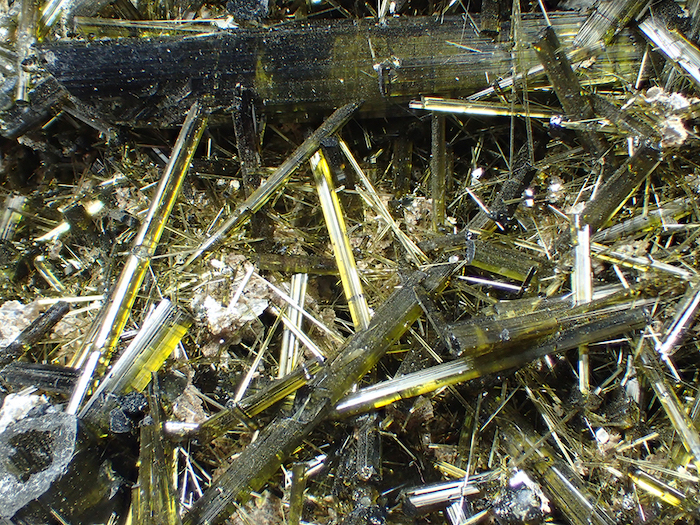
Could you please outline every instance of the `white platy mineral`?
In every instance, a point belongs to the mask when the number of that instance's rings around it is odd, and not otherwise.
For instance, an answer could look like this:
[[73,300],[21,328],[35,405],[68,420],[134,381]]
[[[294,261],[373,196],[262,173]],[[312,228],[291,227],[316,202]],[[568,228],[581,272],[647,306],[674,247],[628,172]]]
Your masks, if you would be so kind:
[[217,334],[238,327],[254,319],[263,313],[268,305],[267,299],[254,298],[246,299],[242,298],[235,304],[224,305],[209,294],[200,302],[200,309],[204,314],[211,332]]
[[234,303],[235,296],[252,266],[243,256],[230,256],[224,260],[213,260],[209,262],[213,268],[205,286],[201,286],[194,295],[191,304],[193,310],[208,327],[213,334],[219,334],[235,331],[247,323],[261,315],[269,305],[269,292],[267,287],[257,279],[253,277],[244,285],[243,291]]
[[4,347],[11,343],[32,321],[38,317],[40,313],[40,306],[35,302],[30,303],[26,305],[18,301],[7,301],[0,306],[0,348]]
[[31,394],[12,393],[6,396],[0,413],[0,432],[3,432],[8,425],[23,418],[35,407],[47,403],[47,399],[43,396]]

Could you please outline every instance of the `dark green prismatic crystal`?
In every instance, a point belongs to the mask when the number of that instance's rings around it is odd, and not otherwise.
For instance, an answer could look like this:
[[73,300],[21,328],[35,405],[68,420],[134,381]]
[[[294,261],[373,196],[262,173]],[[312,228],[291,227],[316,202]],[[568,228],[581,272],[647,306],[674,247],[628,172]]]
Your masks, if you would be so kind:
[[[570,522],[575,525],[613,525],[615,521],[603,502],[597,501],[584,481],[569,465],[558,459],[557,455],[549,445],[541,442],[541,436],[534,431],[530,423],[526,421],[511,406],[502,407],[496,421],[502,439],[516,462],[532,472],[541,481],[549,496]],[[496,399],[489,399],[488,404],[490,409],[495,412],[499,407]]]
[[183,518],[183,525],[200,525],[220,523],[235,510],[236,502],[246,501],[250,496],[250,492],[259,490],[308,434],[325,418],[330,415],[336,402],[366,373],[374,366],[390,345],[400,337],[422,312],[413,288],[420,286],[428,293],[436,293],[446,285],[449,278],[460,264],[451,263],[431,267],[424,272],[418,272],[409,279],[377,310],[368,328],[359,332],[348,341],[337,357],[318,373],[310,384],[310,394],[302,407],[288,417],[279,416],[261,432],[257,439],[242,452],[231,465],[210,487]]
[[[334,20],[332,24],[312,20],[264,28],[242,28],[193,36],[161,38],[127,38],[89,42],[61,41],[42,45],[41,54],[46,70],[72,95],[112,122],[141,126],[175,124],[194,100],[210,95],[213,110],[236,106],[237,85],[248,89],[267,112],[293,114],[298,111],[317,113],[357,99],[365,100],[364,113],[383,112],[420,94],[447,95],[469,94],[489,85],[490,79],[509,76],[512,66],[509,46],[477,32],[460,17],[444,17],[439,20],[426,17],[399,17],[387,19],[383,25],[370,20]],[[631,72],[640,52],[635,45],[622,41],[608,50],[608,57],[616,57],[616,67]],[[570,34],[585,19],[574,13],[552,13],[549,18],[557,28]],[[544,24],[539,17],[525,16],[522,22],[525,40],[533,40]],[[538,62],[532,51],[527,51],[528,65],[533,66]]]
[[696,318],[700,305],[698,176],[700,1],[599,0],[594,2],[275,0],[49,0],[0,4],[0,132],[5,138],[0,155],[0,463],[0,522],[4,525],[218,525],[222,523],[380,525],[443,521],[452,525],[691,523],[699,515],[700,411]]
[[35,344],[49,333],[58,322],[67,314],[70,309],[70,305],[65,302],[57,302],[25,329],[19,335],[14,341],[4,348],[0,350],[0,366],[5,365],[20,357],[32,348]]

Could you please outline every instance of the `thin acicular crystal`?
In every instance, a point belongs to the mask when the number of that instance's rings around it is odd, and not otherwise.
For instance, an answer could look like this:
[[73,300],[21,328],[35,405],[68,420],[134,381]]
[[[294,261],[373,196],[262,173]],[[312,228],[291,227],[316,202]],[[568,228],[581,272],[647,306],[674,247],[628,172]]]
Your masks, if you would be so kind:
[[[201,104],[195,103],[190,110],[181,130],[168,163],[164,171],[148,212],[133,242],[132,252],[128,258],[105,306],[73,364],[78,367],[83,363],[89,353],[97,351],[108,358],[122,333],[143,280],[171,212],[177,199],[185,176],[205,128],[207,119],[206,113]],[[77,396],[71,404],[76,404]]]
[[431,161],[430,165],[431,175],[430,191],[432,202],[432,215],[431,215],[433,231],[438,231],[445,224],[446,216],[446,204],[445,200],[446,178],[446,155],[445,116],[434,112],[431,117]]
[[432,266],[427,273],[418,273],[391,296],[376,312],[368,329],[356,333],[346,344],[337,357],[324,368],[310,383],[311,392],[308,402],[294,414],[293,418],[279,417],[265,428],[258,437],[210,487],[183,518],[183,525],[201,525],[220,522],[234,510],[236,501],[248,500],[251,490],[258,490],[278,468],[281,463],[298,445],[306,435],[331,413],[334,404],[355,382],[372,368],[395,340],[399,338],[420,314],[420,308],[413,292],[413,287],[422,285],[428,293],[435,293],[443,288],[459,264]]
[[[280,352],[280,363],[278,377],[282,378],[293,371],[297,366],[299,359],[299,343],[294,332],[285,326]],[[290,296],[300,308],[303,308],[305,299],[308,280],[308,274],[304,273],[298,273],[293,275],[291,279]],[[299,330],[301,330],[303,317],[297,309],[289,308],[286,314],[292,324]]]
[[573,42],[574,47],[588,48],[593,46],[600,41],[607,45],[611,42],[613,38],[631,19],[635,17],[645,4],[647,0],[602,0],[596,4],[593,11],[582,25]]
[[266,337],[258,349],[256,354],[245,375],[237,388],[234,398],[229,402],[237,412],[240,412],[238,403],[244,396],[250,384],[260,365],[264,356],[268,349],[273,336],[279,324],[283,319],[281,310],[275,309],[271,310],[276,316],[275,321],[269,329]]
[[258,188],[241,204],[236,208],[228,219],[221,225],[217,231],[198,247],[185,263],[185,268],[223,240],[226,236],[232,234],[240,228],[282,187],[302,163],[310,159],[320,146],[322,140],[334,134],[348,121],[362,104],[357,102],[351,102],[337,110],[285,160],[270,178]]
[[427,258],[420,248],[400,228],[392,217],[388,209],[377,193],[372,184],[360,166],[345,142],[341,140],[340,145],[342,151],[360,180],[365,191],[358,189],[362,197],[368,204],[387,224],[391,229],[397,239],[404,248],[411,260],[417,265],[424,264],[428,262]]
[[591,248],[593,257],[602,261],[610,262],[642,271],[657,270],[687,281],[694,281],[697,277],[697,273],[682,267],[656,260],[650,256],[644,257],[630,255],[618,250],[613,250],[606,246],[596,243],[592,243]]
[[521,117],[528,116],[532,118],[550,119],[561,113],[550,109],[534,108],[531,106],[527,109],[520,105],[505,104],[441,98],[424,96],[418,101],[413,101],[408,105],[412,109],[418,109],[441,113],[460,114],[475,116],[490,116],[494,117],[503,116],[516,116]]
[[696,84],[700,85],[700,50],[691,42],[686,39],[682,34],[677,31],[670,31],[662,21],[650,16],[638,25],[643,34],[670,60],[686,71]]
[[[507,405],[501,408],[497,421],[503,442],[516,460],[531,470],[542,483],[549,496],[559,509],[573,525],[615,525],[614,521],[604,502],[598,501],[581,479],[567,464],[560,460],[556,454],[512,407]],[[524,454],[529,454],[528,458],[523,461],[516,458]],[[495,400],[490,400],[489,404],[494,411],[496,407]]]
[[279,310],[275,306],[270,306],[269,308],[271,312],[278,316],[288,330],[289,329],[295,336],[315,357],[321,361],[325,361],[325,355],[321,350],[303,331],[298,328],[297,324],[292,321],[285,313]]
[[[588,224],[580,224],[580,216],[575,214],[573,227],[576,234],[576,244],[574,248],[574,266],[572,274],[572,288],[574,304],[578,305],[589,303],[592,299],[593,274],[591,267],[590,228]],[[589,349],[585,344],[579,347],[579,361],[578,365],[579,381],[579,391],[586,396],[590,390],[590,362]]]
[[687,451],[692,455],[695,465],[700,469],[700,436],[694,424],[681,404],[674,390],[670,385],[662,369],[658,356],[650,346],[646,339],[641,339],[638,350],[639,372],[646,377],[669,419],[673,427],[680,437]]
[[668,355],[673,353],[677,348],[683,338],[694,322],[700,302],[700,290],[696,284],[692,283],[689,288],[683,300],[679,303],[676,313],[672,322],[665,332],[664,340],[656,345],[656,351],[663,355]]
[[644,326],[647,319],[646,315],[642,309],[624,310],[614,315],[606,314],[603,319],[582,323],[560,331],[546,339],[538,341],[518,352],[510,350],[499,351],[497,346],[493,351],[474,356],[464,349],[465,357],[397,378],[376,384],[349,395],[340,401],[336,407],[338,413],[353,413],[373,408],[380,408],[396,401],[432,392],[440,388],[502,371],[510,368],[522,366],[528,362],[554,352],[567,350],[586,344],[617,336],[630,330]]
[[[119,38],[132,37],[137,34],[144,38],[150,37],[181,36],[206,33],[218,29],[223,29],[226,22],[219,19],[204,19],[200,18],[188,20],[181,19],[177,20],[132,20],[83,16],[75,16],[73,21],[76,31],[85,37],[110,38]],[[132,0],[125,0],[130,5]]]
[[334,187],[330,169],[321,151],[318,151],[309,158],[326,225],[331,241],[343,288],[355,329],[366,329],[369,325],[371,314],[363,290],[362,285],[345,224],[344,214]]

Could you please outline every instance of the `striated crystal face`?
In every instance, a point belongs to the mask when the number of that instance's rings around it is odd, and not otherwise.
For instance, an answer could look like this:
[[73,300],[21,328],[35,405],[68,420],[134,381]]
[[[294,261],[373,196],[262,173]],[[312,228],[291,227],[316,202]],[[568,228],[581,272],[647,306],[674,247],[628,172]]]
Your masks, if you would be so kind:
[[0,2],[0,327],[0,521],[26,525],[321,525],[534,524],[607,525],[697,522],[700,457],[700,385],[697,318],[700,301],[700,1],[649,0],[36,0]]

